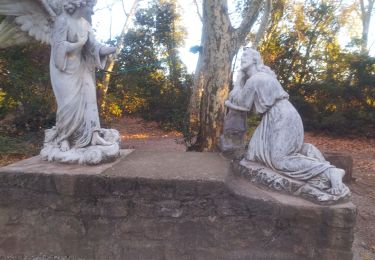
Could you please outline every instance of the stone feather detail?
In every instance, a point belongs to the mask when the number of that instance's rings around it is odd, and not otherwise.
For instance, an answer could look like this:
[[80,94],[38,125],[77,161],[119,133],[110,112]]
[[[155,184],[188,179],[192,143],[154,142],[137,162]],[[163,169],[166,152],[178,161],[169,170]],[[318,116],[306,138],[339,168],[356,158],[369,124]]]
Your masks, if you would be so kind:
[[62,10],[62,1],[54,0],[0,0],[0,15],[7,16],[0,24],[0,48],[5,48],[14,45],[24,44],[30,41],[32,38],[43,43],[49,44],[53,25],[53,21],[56,15],[60,14]]
[[32,15],[28,15],[20,16],[15,19],[16,23],[20,26],[21,30],[27,33],[28,33],[28,35],[41,42],[49,44],[50,43],[50,39],[52,28],[51,22],[46,19],[46,17],[41,16],[37,14],[30,14]]

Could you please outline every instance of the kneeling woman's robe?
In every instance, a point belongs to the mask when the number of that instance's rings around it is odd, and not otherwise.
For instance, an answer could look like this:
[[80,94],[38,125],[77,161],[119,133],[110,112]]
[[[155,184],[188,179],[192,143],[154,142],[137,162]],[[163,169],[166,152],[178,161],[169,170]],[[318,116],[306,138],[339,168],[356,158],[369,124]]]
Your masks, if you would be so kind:
[[230,98],[226,103],[227,106],[233,109],[244,111],[250,111],[253,107],[256,112],[262,115],[262,119],[251,138],[246,156],[247,160],[259,162],[276,171],[293,178],[300,180],[308,180],[322,173],[326,170],[334,167],[326,161],[317,148],[309,144],[304,144],[304,131],[301,117],[293,106],[288,100],[288,95],[274,76],[266,72],[258,72],[247,81],[244,86],[236,89],[231,93]]

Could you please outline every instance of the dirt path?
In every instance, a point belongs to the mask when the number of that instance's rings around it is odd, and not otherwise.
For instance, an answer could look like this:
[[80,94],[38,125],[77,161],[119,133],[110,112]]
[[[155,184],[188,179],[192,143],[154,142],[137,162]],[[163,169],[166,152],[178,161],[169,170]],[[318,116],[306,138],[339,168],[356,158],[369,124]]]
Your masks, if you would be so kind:
[[112,128],[116,129],[120,132],[122,140],[122,144],[121,145],[123,149],[153,150],[158,151],[185,151],[185,147],[183,143],[183,138],[181,134],[175,131],[165,131],[161,130],[155,122],[147,122],[140,118],[130,117],[124,117],[112,124]]

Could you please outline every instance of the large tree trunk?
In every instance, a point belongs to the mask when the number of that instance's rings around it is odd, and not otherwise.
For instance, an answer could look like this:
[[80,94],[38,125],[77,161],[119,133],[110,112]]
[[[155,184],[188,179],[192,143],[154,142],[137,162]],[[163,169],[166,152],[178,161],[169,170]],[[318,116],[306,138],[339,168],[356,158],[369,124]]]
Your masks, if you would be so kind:
[[203,0],[203,24],[201,44],[202,46],[197,66],[193,91],[191,97],[189,111],[190,117],[191,131],[198,130],[196,142],[190,148],[190,150],[203,151],[216,151],[218,148],[219,138],[222,132],[225,107],[224,102],[227,97],[229,90],[229,85],[231,78],[231,67],[233,58],[240,47],[245,43],[245,39],[252,26],[256,20],[261,6],[262,0],[256,0],[252,1],[250,10],[238,29],[234,29],[231,24],[228,13],[227,0]]
[[207,150],[211,151],[216,149],[217,141],[221,134],[224,114],[224,101],[228,94],[231,68],[231,63],[234,56],[234,45],[232,39],[233,30],[227,12],[226,1],[206,0],[203,4],[203,21],[210,21],[204,23],[202,33],[202,46],[201,55],[204,59],[200,59],[201,64],[198,74],[197,88],[200,89],[200,101],[199,128],[198,139],[195,147],[199,150]]

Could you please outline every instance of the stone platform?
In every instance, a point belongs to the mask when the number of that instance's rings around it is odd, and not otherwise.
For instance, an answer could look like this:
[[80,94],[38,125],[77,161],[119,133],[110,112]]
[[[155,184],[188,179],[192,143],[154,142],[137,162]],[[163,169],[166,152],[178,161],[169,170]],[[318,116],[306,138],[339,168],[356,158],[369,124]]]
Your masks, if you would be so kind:
[[321,206],[295,197],[261,190],[230,171],[230,162],[215,153],[154,152],[150,151],[123,151],[123,157],[115,163],[98,166],[79,166],[52,164],[41,161],[40,157],[35,157],[0,169],[0,259],[165,259],[169,260],[200,259],[204,260],[217,259],[353,259],[351,250],[356,212],[355,206],[349,202],[333,206]]
[[283,193],[295,197],[299,197],[317,204],[324,205],[342,204],[350,201],[350,192],[349,188],[345,186],[345,189],[340,196],[329,193],[319,188],[322,184],[323,181],[319,179],[313,178],[307,181],[302,181],[287,177],[261,164],[243,159],[241,161],[235,160],[232,163],[232,169],[235,175],[241,176],[246,182],[249,182],[259,187],[264,190],[275,191],[279,193]]

